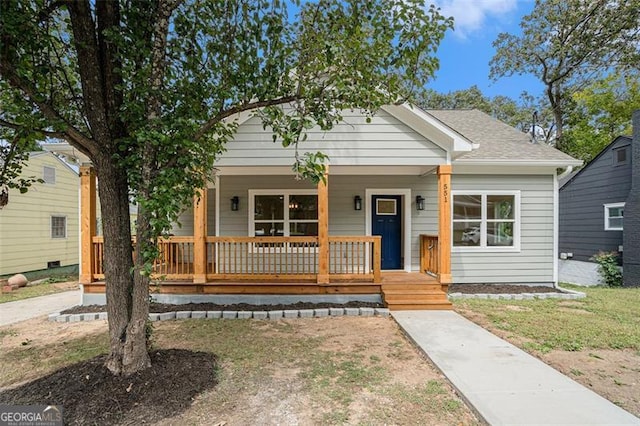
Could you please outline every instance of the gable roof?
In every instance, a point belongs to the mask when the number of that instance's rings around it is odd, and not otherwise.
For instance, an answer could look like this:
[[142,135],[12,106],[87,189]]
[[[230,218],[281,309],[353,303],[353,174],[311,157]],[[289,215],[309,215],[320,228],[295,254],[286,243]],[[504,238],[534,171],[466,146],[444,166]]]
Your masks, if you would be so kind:
[[615,138],[606,146],[592,159],[583,167],[567,176],[566,178],[559,182],[560,186],[559,189],[561,189],[572,181],[584,171],[590,167],[590,165],[594,163],[620,141],[622,141],[621,143],[627,142],[629,145],[632,141],[632,136],[626,136],[622,135]]
[[426,110],[426,112],[476,144],[478,148],[464,154],[457,159],[456,163],[474,164],[491,163],[509,163],[539,165],[573,166],[582,164],[582,162],[548,145],[541,143],[532,143],[529,135],[518,130],[504,123],[477,109],[469,110]]
[[36,158],[43,156],[48,156],[46,157],[52,158],[56,160],[64,166],[62,167],[77,176],[79,175],[78,171],[69,164],[59,157],[53,153],[45,150],[46,151],[29,151],[29,159]]

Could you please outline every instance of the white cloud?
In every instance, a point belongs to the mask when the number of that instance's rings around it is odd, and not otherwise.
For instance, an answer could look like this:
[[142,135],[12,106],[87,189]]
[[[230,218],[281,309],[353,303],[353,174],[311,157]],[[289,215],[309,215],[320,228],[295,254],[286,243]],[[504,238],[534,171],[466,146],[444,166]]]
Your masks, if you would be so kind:
[[482,29],[488,16],[499,17],[506,14],[517,8],[517,0],[434,0],[434,3],[441,8],[441,13],[445,16],[453,16],[455,33],[458,37],[465,38],[471,33],[478,31]]

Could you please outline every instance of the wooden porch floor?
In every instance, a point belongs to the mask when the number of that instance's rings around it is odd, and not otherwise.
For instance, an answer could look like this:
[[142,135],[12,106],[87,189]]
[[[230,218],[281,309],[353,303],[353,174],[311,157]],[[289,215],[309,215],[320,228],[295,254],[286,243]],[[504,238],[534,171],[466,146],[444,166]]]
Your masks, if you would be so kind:
[[[451,303],[447,300],[446,286],[442,286],[435,277],[426,274],[415,272],[397,272],[381,272],[381,283],[341,281],[319,284],[314,281],[304,280],[289,281],[269,280],[228,280],[200,283],[194,283],[190,280],[172,280],[162,281],[151,285],[151,292],[165,294],[271,294],[294,295],[333,294],[381,294],[386,305],[392,310],[401,310],[414,309],[418,310],[433,309],[451,309]],[[85,293],[105,293],[105,281],[98,281],[90,284],[84,284]]]

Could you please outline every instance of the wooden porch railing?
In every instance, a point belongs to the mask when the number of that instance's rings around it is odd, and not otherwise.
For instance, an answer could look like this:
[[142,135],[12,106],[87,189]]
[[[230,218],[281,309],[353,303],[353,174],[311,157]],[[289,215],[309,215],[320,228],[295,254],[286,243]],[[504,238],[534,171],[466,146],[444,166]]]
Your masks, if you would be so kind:
[[[161,255],[154,263],[153,269],[154,273],[154,277],[165,277],[168,279],[191,279],[193,276],[194,241],[192,236],[184,237],[174,237],[167,238],[160,238],[158,244]],[[103,236],[93,236],[93,260],[92,275],[94,279],[104,279],[103,263],[104,249],[104,243]],[[135,243],[135,238],[133,238],[131,243]]]
[[[286,280],[290,279],[309,280],[315,279],[319,273],[318,237],[299,237],[205,237],[206,255],[206,276],[208,280]],[[340,280],[380,282],[381,240],[379,236],[329,236],[329,277]],[[193,236],[173,237],[159,239],[160,257],[154,263],[154,277],[178,280],[192,279],[194,275],[194,240]],[[92,276],[94,280],[104,279],[103,265],[104,245],[102,236],[95,236],[93,240],[93,255]]]
[[317,273],[318,263],[317,249],[318,243],[318,237],[206,237],[207,253],[207,279],[267,280],[272,279],[314,279]]
[[438,239],[438,235],[430,235],[420,234],[420,259],[421,271],[436,276],[439,274],[439,262]]

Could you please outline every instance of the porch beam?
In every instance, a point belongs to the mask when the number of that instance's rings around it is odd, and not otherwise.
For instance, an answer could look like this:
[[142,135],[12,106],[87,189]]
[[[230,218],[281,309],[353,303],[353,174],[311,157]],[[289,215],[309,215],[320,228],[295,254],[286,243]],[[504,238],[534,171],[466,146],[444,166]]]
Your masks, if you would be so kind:
[[451,240],[452,236],[451,231],[451,181],[452,165],[440,165],[437,170],[438,180],[439,227],[438,238],[438,261],[439,281],[444,287],[451,283]]
[[324,179],[319,182],[317,187],[318,199],[318,267],[317,284],[327,284],[330,282],[329,275],[329,256],[328,205],[329,166],[325,164]]
[[206,247],[207,225],[207,188],[203,188],[194,198],[193,206],[194,218],[194,246],[193,250],[194,262],[194,268],[193,283],[206,283],[206,266],[207,256]]
[[81,284],[90,284],[93,280],[93,269],[94,261],[93,238],[96,234],[96,199],[97,195],[96,188],[96,178],[95,169],[89,165],[84,165],[80,167],[80,195],[81,251],[81,272],[79,280]]

